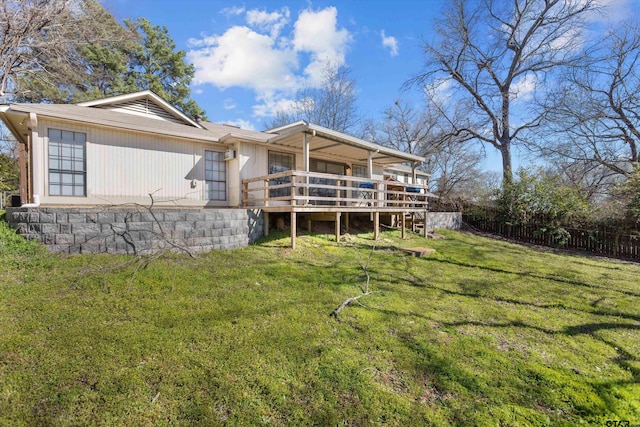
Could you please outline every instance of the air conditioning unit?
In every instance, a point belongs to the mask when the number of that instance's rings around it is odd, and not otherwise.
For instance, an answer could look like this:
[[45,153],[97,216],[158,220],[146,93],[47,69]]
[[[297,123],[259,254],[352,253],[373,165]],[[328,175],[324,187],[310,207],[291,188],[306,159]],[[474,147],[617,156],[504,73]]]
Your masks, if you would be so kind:
[[230,149],[226,151],[224,156],[225,160],[231,160],[236,158],[236,150],[232,149]]

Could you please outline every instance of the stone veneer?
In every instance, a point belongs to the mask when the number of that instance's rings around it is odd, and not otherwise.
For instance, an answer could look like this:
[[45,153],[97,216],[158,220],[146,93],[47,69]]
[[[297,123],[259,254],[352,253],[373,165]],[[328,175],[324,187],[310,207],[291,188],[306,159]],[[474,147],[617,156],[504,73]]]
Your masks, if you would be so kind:
[[263,235],[263,216],[260,210],[221,208],[187,209],[133,207],[129,208],[81,208],[40,207],[36,208],[7,208],[6,217],[9,224],[28,239],[39,240],[52,252],[73,253],[118,253],[141,254],[168,249],[175,251],[185,248],[192,252],[204,252],[216,249],[231,249],[246,246]]

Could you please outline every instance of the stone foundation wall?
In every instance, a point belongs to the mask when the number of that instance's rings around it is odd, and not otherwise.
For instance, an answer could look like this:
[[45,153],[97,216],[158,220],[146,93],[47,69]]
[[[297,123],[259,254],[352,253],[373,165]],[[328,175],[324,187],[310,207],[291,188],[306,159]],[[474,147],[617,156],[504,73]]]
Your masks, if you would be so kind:
[[432,232],[436,229],[440,229],[459,230],[462,225],[462,212],[428,212],[427,217],[427,231]]
[[50,251],[66,253],[118,253],[141,254],[168,249],[175,251],[185,248],[192,252],[204,252],[216,249],[231,249],[246,246],[263,235],[263,216],[261,210],[231,209],[173,209],[159,208],[147,209],[143,207],[126,208],[60,208],[41,207],[37,208],[7,208],[6,217],[9,224],[28,239],[40,240]]

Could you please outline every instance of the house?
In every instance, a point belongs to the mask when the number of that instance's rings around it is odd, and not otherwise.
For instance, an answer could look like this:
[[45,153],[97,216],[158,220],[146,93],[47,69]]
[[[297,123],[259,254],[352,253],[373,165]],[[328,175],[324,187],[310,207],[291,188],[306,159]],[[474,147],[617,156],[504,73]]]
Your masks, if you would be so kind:
[[384,167],[384,172],[385,178],[407,184],[415,184],[425,188],[428,187],[430,174],[418,169],[414,169],[408,166],[401,164],[395,164]]
[[234,126],[192,120],[149,90],[77,104],[13,104],[0,106],[0,117],[19,143],[21,197],[22,207],[7,210],[9,222],[29,238],[41,240],[53,250],[69,252],[137,252],[150,250],[179,241],[187,247],[199,250],[242,246],[269,231],[270,215],[285,215],[290,223],[294,247],[297,218],[303,214],[308,221],[315,213],[335,216],[338,239],[341,216],[352,214],[371,214],[377,230],[380,214],[402,214],[426,210],[426,202],[402,187],[388,190],[385,180],[385,169],[400,163],[419,165],[425,159],[302,121],[262,132],[242,129]]

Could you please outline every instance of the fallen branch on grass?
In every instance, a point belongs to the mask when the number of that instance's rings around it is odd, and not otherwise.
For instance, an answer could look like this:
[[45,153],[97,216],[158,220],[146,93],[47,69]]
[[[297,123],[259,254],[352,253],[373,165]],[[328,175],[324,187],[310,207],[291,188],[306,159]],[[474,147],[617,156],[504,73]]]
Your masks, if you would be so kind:
[[375,293],[380,293],[378,292],[371,292],[369,288],[370,280],[370,275],[368,269],[374,250],[375,252],[376,242],[375,240],[369,254],[366,264],[360,266],[364,272],[366,276],[366,281],[364,289],[361,289],[363,293],[357,296],[349,298],[346,300],[338,307],[330,313],[330,316],[334,317],[339,321],[339,313],[346,307],[352,303],[363,297],[369,296]]
[[339,320],[339,314],[345,307],[363,297],[369,296],[380,292],[366,292],[355,297],[351,297],[346,300],[329,315]]

